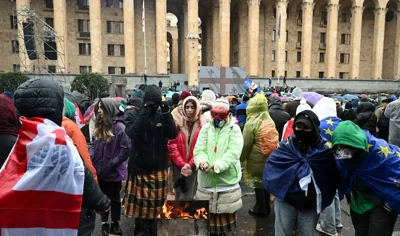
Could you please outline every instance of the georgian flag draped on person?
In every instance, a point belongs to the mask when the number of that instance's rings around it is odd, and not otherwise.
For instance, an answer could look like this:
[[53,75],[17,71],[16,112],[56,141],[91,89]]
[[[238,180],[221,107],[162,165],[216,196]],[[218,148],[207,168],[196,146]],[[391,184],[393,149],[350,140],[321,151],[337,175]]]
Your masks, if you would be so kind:
[[82,201],[84,178],[84,166],[78,152],[70,138],[66,134],[65,130],[48,119],[38,118],[21,118],[22,126],[16,143],[8,158],[0,171],[0,236],[41,235],[76,236],[78,231]]

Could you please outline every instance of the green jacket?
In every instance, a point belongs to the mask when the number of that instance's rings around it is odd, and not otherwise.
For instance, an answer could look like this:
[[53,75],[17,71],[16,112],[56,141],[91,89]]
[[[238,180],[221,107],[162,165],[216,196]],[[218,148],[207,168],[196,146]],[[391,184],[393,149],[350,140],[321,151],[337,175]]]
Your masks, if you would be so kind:
[[[344,121],[339,124],[335,130],[332,139],[334,150],[340,144],[350,146],[362,150],[364,153],[357,158],[363,158],[368,150],[368,138],[359,126],[350,121]],[[373,202],[377,197],[372,191],[365,186],[360,179],[357,179],[353,187],[351,196],[350,209],[359,214],[363,214],[372,210],[377,206]],[[349,136],[350,132],[353,136]],[[356,159],[351,161],[357,161]]]
[[270,117],[268,110],[268,102],[264,95],[259,94],[250,100],[246,109],[247,119],[243,132],[244,146],[240,159],[245,165],[244,180],[246,185],[252,188],[263,188],[262,183],[262,179],[265,163],[268,157],[277,146],[279,136],[276,130],[274,122]]
[[239,126],[235,124],[233,119],[231,119],[219,130],[217,130],[212,123],[207,123],[201,130],[196,144],[194,150],[194,161],[197,168],[199,168],[199,164],[202,162],[208,163],[209,166],[216,165],[219,170],[219,174],[210,169],[206,172],[198,171],[198,182],[200,186],[205,188],[212,187],[232,185],[238,183],[241,178],[241,168],[239,159],[243,146],[243,138]]

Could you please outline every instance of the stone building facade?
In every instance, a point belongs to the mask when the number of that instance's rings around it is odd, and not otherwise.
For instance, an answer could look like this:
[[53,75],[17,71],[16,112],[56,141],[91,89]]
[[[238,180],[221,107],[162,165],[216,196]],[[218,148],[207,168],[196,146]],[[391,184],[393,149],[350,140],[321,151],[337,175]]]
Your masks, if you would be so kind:
[[[156,75],[165,75],[170,72],[187,74],[190,86],[198,84],[198,66],[245,67],[248,75],[253,77],[324,78],[400,79],[400,19],[398,11],[400,6],[398,0],[145,0],[147,65],[147,74]],[[0,60],[0,71],[24,70],[32,71],[27,58],[12,49],[17,40],[20,47],[24,45],[23,39],[14,37],[16,31],[21,29],[13,29],[13,15],[24,5],[32,9],[48,23],[53,25],[58,35],[64,39],[56,46],[65,49],[58,61],[46,61],[47,66],[64,64],[56,73],[76,73],[88,71],[110,74],[141,74],[145,72],[144,37],[142,30],[142,0],[0,0],[0,50],[4,53]],[[177,27],[173,29],[167,26],[167,13],[175,14],[177,21]],[[198,60],[199,48],[201,48],[201,64]],[[20,69],[21,64],[29,66]],[[16,19],[21,23],[25,19]]]

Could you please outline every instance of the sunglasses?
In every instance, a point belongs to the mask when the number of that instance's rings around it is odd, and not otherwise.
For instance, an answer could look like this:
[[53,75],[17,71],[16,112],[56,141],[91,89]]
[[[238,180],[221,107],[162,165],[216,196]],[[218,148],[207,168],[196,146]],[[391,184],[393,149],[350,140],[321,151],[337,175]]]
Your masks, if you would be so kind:
[[211,110],[210,112],[213,119],[218,118],[220,120],[225,120],[227,117],[229,113],[228,112],[224,112]]

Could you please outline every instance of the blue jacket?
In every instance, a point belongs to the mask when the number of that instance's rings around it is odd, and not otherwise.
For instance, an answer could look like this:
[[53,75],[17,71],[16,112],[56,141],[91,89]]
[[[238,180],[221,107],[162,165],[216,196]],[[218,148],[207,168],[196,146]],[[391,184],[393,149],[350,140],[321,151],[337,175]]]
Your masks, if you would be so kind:
[[238,115],[238,110],[246,110],[247,106],[247,101],[245,102],[243,102],[237,106],[235,112],[235,116],[237,117],[239,125],[241,123],[245,123],[246,121],[247,116],[243,115]]

